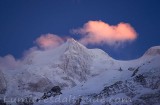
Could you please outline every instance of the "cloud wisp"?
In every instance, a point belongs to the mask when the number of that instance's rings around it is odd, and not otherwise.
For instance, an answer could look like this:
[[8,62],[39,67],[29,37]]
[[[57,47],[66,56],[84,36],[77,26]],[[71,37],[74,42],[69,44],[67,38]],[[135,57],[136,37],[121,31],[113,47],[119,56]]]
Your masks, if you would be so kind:
[[102,21],[87,21],[89,22],[85,23],[83,27],[78,29],[74,29],[73,28],[72,33],[77,34],[78,34],[82,35],[82,39],[81,37],[80,42],[86,45],[89,44],[99,44],[104,43],[110,45],[116,45],[116,43],[121,43],[135,40],[137,37],[137,33],[131,25],[127,23],[124,23],[122,22],[117,25],[109,25],[109,24]]
[[54,48],[62,44],[63,42],[64,44],[64,40],[60,37],[54,34],[44,34],[46,35],[41,35],[40,37],[35,40],[37,41],[35,41],[38,46],[43,49],[47,49]]
[[14,56],[13,56],[9,54],[10,55],[3,56],[5,57],[0,57],[0,70],[3,69],[1,70],[13,69],[20,65],[21,65],[21,61],[14,58]]

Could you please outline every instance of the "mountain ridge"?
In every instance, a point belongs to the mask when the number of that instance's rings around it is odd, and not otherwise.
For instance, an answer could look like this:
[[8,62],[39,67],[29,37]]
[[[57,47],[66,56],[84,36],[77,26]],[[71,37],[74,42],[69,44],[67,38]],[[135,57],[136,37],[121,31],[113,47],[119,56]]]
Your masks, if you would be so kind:
[[[121,93],[126,97],[133,98],[132,95],[125,95],[128,94],[136,94],[134,97],[140,95],[131,91],[127,91],[127,93],[123,92],[131,88],[137,92],[139,92],[139,89],[149,89],[151,92],[156,90],[151,88],[151,84],[156,87],[157,91],[160,87],[158,84],[159,78],[158,74],[159,74],[160,67],[158,62],[160,61],[160,46],[153,47],[148,50],[143,56],[137,59],[128,61],[124,61],[116,60],[109,56],[107,53],[100,49],[89,49],[73,39],[68,39],[67,42],[58,47],[54,49],[46,50],[37,50],[30,53],[26,56],[22,62],[22,65],[18,67],[13,70],[9,69],[10,70],[1,70],[0,76],[5,78],[0,78],[0,82],[1,86],[0,91],[3,91],[3,94],[0,93],[1,98],[6,97],[10,98],[17,97],[29,97],[30,93],[34,96],[39,97],[45,92],[49,91],[53,86],[59,86],[63,89],[62,93],[62,97],[67,97],[71,94],[76,96],[76,98],[79,98],[79,94],[85,98],[89,95],[91,99],[98,96],[96,95],[101,95],[107,97],[106,99]],[[114,86],[118,86],[120,88],[126,88],[121,90]],[[66,103],[66,105],[71,105],[74,103]],[[156,78],[155,82],[153,82],[154,75]],[[151,71],[152,75],[150,76],[146,73],[150,73]],[[135,88],[130,87],[130,85],[134,86]],[[123,82],[117,82],[121,80]],[[127,83],[131,81],[131,84]],[[95,103],[89,103],[92,105]],[[96,105],[101,105],[100,103]],[[147,77],[140,76],[142,75]],[[110,105],[114,105],[113,103]]]

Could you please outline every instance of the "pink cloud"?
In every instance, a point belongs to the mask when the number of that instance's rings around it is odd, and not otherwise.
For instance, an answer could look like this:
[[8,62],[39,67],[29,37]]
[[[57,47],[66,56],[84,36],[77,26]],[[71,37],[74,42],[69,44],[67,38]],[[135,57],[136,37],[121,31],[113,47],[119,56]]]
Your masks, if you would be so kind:
[[42,35],[38,38],[36,40],[37,45],[41,48],[45,49],[54,48],[58,46],[64,42],[62,38],[56,35],[52,34],[45,34],[47,35]]
[[130,24],[126,23],[120,23],[117,25],[110,25],[102,21],[91,21],[87,22],[82,28],[71,30],[74,32],[72,33],[80,34],[82,35],[82,39],[80,39],[80,42],[84,44],[96,44],[105,43],[111,45],[115,45],[116,42],[120,42],[120,43],[128,41],[132,41],[136,39],[137,38],[137,34],[133,27]]

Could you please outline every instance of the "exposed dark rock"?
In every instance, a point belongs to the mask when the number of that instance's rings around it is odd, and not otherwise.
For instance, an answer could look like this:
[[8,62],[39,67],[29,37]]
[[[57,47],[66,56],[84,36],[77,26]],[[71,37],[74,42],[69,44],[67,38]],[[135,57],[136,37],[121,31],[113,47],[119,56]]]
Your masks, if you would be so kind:
[[120,66],[119,71],[123,71],[121,67]]
[[119,81],[111,85],[104,88],[100,94],[105,96],[109,96],[112,95],[123,92],[128,91],[126,84],[125,86],[122,81]]
[[59,86],[55,86],[49,91],[44,93],[44,94],[41,98],[36,100],[38,103],[39,100],[43,100],[49,98],[53,96],[54,97],[63,93],[61,93],[61,88]]
[[128,70],[130,71],[134,71],[135,69],[136,68],[129,67]]
[[134,79],[135,81],[140,83],[142,85],[146,85],[146,81],[144,76],[141,74],[137,75]]
[[8,105],[3,101],[5,100],[0,100],[0,105]]
[[57,93],[61,93],[62,95],[61,91],[61,88],[59,86],[55,86],[50,90],[53,92]]
[[82,100],[81,97],[77,99],[74,105],[80,105]]
[[131,77],[135,76],[137,72],[138,72],[140,67],[139,67],[135,70],[134,71]]

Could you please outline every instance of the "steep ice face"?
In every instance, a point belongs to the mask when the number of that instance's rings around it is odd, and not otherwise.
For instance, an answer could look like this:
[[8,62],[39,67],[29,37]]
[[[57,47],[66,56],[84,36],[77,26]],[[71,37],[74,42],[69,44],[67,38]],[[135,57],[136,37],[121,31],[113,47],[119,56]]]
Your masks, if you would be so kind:
[[74,79],[77,79],[79,81],[83,81],[87,79],[87,75],[91,74],[90,73],[90,68],[92,60],[92,58],[90,54],[89,53],[88,49],[79,43],[77,42],[73,39],[69,39],[65,44],[66,48],[64,54],[60,56],[62,57],[60,58],[62,62],[60,65],[60,68],[70,77]]

